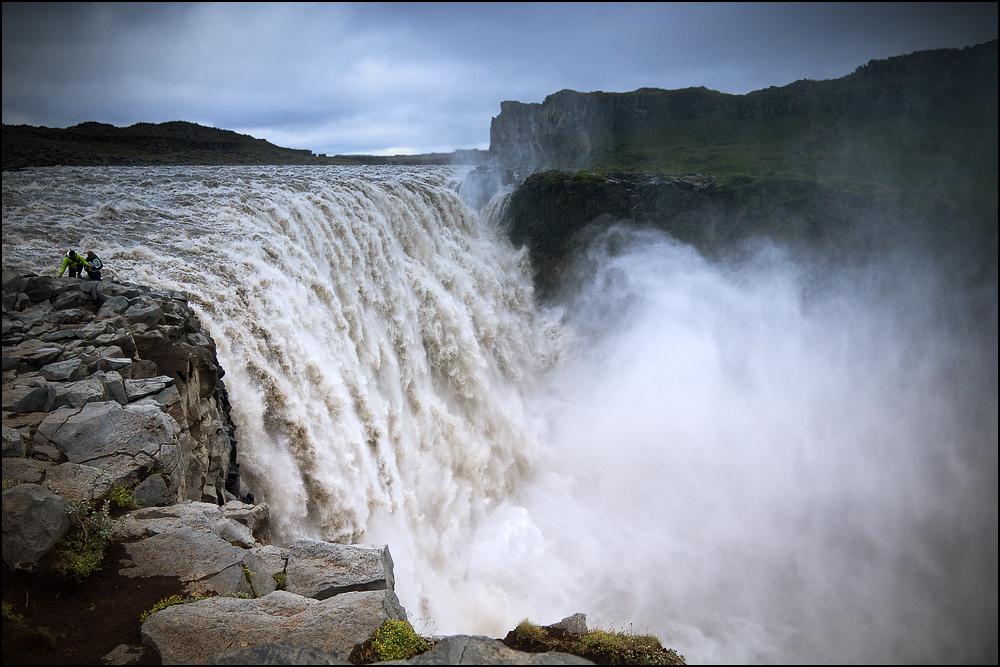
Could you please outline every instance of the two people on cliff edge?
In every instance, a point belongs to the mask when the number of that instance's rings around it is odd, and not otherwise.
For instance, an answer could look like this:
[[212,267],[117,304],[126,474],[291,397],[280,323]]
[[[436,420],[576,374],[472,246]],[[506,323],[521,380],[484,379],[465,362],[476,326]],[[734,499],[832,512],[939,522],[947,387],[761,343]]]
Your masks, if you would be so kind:
[[84,270],[92,281],[99,281],[102,279],[101,272],[103,265],[99,257],[92,251],[88,251],[86,258],[71,249],[67,253],[63,260],[62,266],[58,275],[61,278],[64,272],[69,269],[69,277],[83,277]]

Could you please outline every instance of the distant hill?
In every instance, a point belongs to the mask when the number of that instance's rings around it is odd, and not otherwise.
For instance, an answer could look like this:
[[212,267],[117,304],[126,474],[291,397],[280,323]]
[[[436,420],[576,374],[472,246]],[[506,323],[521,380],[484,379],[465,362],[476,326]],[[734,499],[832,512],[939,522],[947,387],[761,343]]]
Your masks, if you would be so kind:
[[185,121],[174,121],[156,124],[139,123],[126,127],[118,127],[108,124],[88,122],[64,129],[43,127],[2,125],[3,170],[40,166],[72,165],[79,166],[122,165],[144,166],[165,165],[325,165],[396,164],[477,164],[485,159],[486,151],[462,151],[421,155],[389,156],[341,155],[335,156],[317,155],[310,151],[279,147],[264,140],[227,130],[207,127]]
[[550,169],[650,172],[664,174],[697,173],[725,178],[733,175],[809,177],[827,181],[836,179],[910,185],[929,181],[948,171],[997,178],[997,40],[964,49],[942,49],[871,61],[841,79],[818,81],[804,80],[743,95],[730,95],[702,88],[667,90],[647,88],[625,93],[559,91],[538,104],[505,101],[491,125],[491,158],[503,167],[529,166],[531,171]]

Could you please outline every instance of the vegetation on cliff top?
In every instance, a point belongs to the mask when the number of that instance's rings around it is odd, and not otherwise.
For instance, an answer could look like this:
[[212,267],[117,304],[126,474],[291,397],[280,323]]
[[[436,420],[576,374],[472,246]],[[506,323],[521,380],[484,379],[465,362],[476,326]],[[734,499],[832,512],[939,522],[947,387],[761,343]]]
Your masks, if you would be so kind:
[[491,152],[503,163],[532,162],[544,168],[651,173],[665,175],[696,173],[728,180],[741,176],[813,180],[835,187],[917,187],[946,180],[972,180],[991,187],[997,180],[997,40],[974,47],[926,51],[872,62],[839,79],[820,81],[804,80],[743,95],[730,95],[702,88],[677,90],[641,89],[626,93],[561,91],[548,97],[543,104],[505,103],[491,130]]

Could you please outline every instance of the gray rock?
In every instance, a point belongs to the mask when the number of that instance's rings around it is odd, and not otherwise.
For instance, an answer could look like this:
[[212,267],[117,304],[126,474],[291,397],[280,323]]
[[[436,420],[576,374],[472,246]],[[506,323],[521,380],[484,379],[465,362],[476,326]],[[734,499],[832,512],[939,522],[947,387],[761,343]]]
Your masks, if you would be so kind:
[[46,472],[53,464],[28,458],[4,458],[2,464],[2,479],[9,484],[25,483],[32,484],[42,484]]
[[78,410],[62,408],[48,415],[40,424],[35,435],[35,443],[51,444],[59,448],[71,462],[86,464],[106,470],[112,475],[115,485],[132,487],[151,473],[162,472],[171,480],[170,489],[177,494],[175,498],[183,498],[184,486],[179,468],[181,461],[179,438],[180,430],[175,421],[154,406],[122,406],[113,401],[88,403]]
[[90,466],[68,462],[48,467],[45,473],[45,487],[69,501],[90,501],[102,496],[112,489],[112,480],[110,475],[104,471]]
[[140,482],[133,490],[133,497],[142,502],[143,507],[150,507],[165,506],[170,504],[175,495],[171,493],[166,479],[161,474],[155,473],[150,475]]
[[144,324],[150,326],[154,326],[162,324],[167,320],[160,306],[154,302],[140,302],[132,305],[123,313],[126,319],[133,324]]
[[27,279],[19,274],[16,270],[2,269],[2,292],[5,294],[15,294],[23,291],[26,284]]
[[80,408],[89,403],[102,402],[111,399],[110,393],[100,378],[92,376],[83,380],[72,382],[65,382],[54,386],[55,392],[45,407],[45,411],[51,412],[63,407]]
[[124,357],[102,357],[95,364],[97,369],[107,372],[116,372],[123,371],[129,368],[133,362],[131,359]]
[[159,534],[173,532],[184,527],[191,527],[201,531],[212,532],[224,541],[246,548],[254,547],[255,543],[250,531],[244,526],[227,518],[217,506],[206,503],[189,501],[167,507],[159,508],[149,507],[135,511],[126,516],[115,528],[115,537],[128,540]]
[[406,661],[394,661],[381,664],[446,665],[530,665],[535,664],[564,665],[585,665],[594,663],[583,658],[565,653],[526,653],[511,649],[498,640],[482,636],[457,635],[444,638],[430,650]]
[[289,549],[283,549],[275,545],[265,545],[263,546],[255,546],[251,548],[258,561],[267,573],[273,577],[284,573],[289,553]]
[[150,395],[158,393],[164,390],[168,385],[172,385],[174,382],[173,378],[166,376],[158,376],[153,378],[140,380],[130,379],[124,381],[126,395],[128,402],[133,402]]
[[51,399],[55,397],[56,389],[50,386],[34,387],[19,385],[5,385],[2,392],[2,411],[20,414],[43,411]]
[[71,329],[61,329],[39,336],[39,339],[45,342],[71,341],[81,337],[78,331]]
[[117,296],[104,301],[96,316],[98,318],[108,318],[123,314],[129,307],[129,300],[123,297]]
[[184,585],[185,592],[190,595],[205,595],[211,593],[244,593],[250,595],[266,594],[275,590],[275,583],[250,551],[226,542],[213,532],[192,527],[182,527],[171,532],[159,534],[123,546],[132,562],[125,562],[119,570],[120,575],[130,577],[177,577]]
[[51,299],[52,306],[56,311],[74,308],[78,308],[90,302],[86,294],[78,290],[68,290]]
[[49,300],[54,295],[62,292],[66,285],[59,280],[49,277],[35,276],[26,278],[24,286],[20,291],[26,294],[33,303],[37,303]]
[[122,375],[116,370],[106,370],[103,369],[95,374],[102,378],[102,382],[109,396],[121,405],[128,404],[127,394]]
[[27,447],[26,441],[27,435],[27,430],[19,430],[3,425],[2,430],[2,457],[22,457],[26,455]]
[[71,324],[76,324],[92,318],[92,314],[85,310],[78,308],[69,308],[71,309],[57,311],[50,314],[46,318],[46,322],[50,324],[62,325]]
[[51,382],[62,382],[78,380],[81,372],[82,362],[78,359],[71,359],[65,361],[55,362],[42,367],[39,372],[40,376]]
[[154,647],[160,655],[164,664],[200,664],[226,647],[247,647],[283,641],[316,648],[322,651],[339,655],[349,655],[354,646],[367,640],[386,619],[405,620],[405,613],[391,591],[352,592],[321,601],[282,591],[276,591],[262,598],[249,600],[227,597],[216,597],[193,603],[172,606],[151,615],[142,626],[142,642]]
[[292,541],[286,571],[286,590],[308,597],[321,600],[351,591],[394,590],[393,563],[387,546],[344,545],[303,538]]
[[65,455],[57,448],[48,443],[40,442],[34,442],[31,447],[29,454],[30,458],[40,461],[59,463],[65,461]]
[[28,569],[51,549],[66,534],[71,524],[68,516],[69,502],[41,486],[33,484],[22,484],[3,491],[2,496],[2,557],[10,569]]
[[211,656],[204,664],[209,665],[351,665],[349,661],[338,656],[334,653],[329,653],[312,646],[305,646],[288,643],[269,643],[232,649]]
[[565,618],[559,622],[547,627],[563,630],[570,633],[580,635],[584,635],[588,633],[588,629],[586,623],[586,615],[581,613],[577,613]]
[[262,541],[270,541],[266,539],[269,525],[269,506],[265,503],[253,505],[236,500],[228,502],[220,508],[226,517],[247,527],[252,534]]
[[136,645],[120,644],[107,654],[101,658],[101,664],[112,665],[153,664],[158,661],[159,657],[155,655],[155,651],[149,647],[141,645]]

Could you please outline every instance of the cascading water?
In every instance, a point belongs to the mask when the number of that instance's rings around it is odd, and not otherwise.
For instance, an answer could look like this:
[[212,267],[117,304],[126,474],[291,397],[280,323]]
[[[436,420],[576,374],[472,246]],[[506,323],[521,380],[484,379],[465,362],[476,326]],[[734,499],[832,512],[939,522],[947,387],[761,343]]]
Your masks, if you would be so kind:
[[546,624],[580,610],[594,623],[655,633],[694,662],[990,660],[997,652],[997,383],[995,279],[984,295],[946,294],[948,285],[933,269],[890,259],[882,265],[835,271],[818,284],[805,264],[769,247],[738,263],[713,263],[662,235],[617,228],[597,237],[582,257],[575,294],[554,311],[534,304],[527,260],[459,199],[455,188],[460,172],[442,168],[57,168],[3,174],[3,265],[53,275],[66,248],[98,250],[111,277],[185,291],[216,339],[234,409],[244,486],[270,504],[279,541],[298,536],[390,544],[400,599],[423,632],[503,634],[524,617]]

